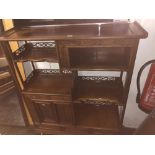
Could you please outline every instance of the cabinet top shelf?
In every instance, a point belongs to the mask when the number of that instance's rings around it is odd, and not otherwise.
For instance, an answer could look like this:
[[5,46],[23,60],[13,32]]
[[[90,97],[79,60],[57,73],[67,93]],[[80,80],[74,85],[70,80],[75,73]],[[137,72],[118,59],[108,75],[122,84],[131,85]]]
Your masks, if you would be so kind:
[[80,39],[96,39],[117,38],[146,38],[148,34],[136,21],[134,22],[125,22],[121,21],[123,22],[115,22],[99,23],[95,23],[75,24],[69,24],[53,25],[31,26],[19,27],[15,27],[7,31],[0,35],[0,41],[10,41],[31,40],[51,40]]

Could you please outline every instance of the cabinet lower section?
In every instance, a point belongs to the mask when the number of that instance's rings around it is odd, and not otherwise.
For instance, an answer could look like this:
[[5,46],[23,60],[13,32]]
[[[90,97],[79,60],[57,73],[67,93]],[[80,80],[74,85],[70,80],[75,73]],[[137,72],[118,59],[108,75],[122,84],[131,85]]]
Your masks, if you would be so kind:
[[80,103],[80,102],[56,100],[45,100],[42,98],[35,99],[30,95],[24,95],[24,98],[29,111],[32,118],[35,129],[39,132],[47,134],[118,134],[120,130],[121,125],[120,124],[119,114],[117,105],[100,105]]
[[55,124],[73,124],[74,122],[74,117],[73,106],[70,102],[58,101],[49,100],[39,99],[34,99],[30,96],[24,96],[24,98],[26,102],[28,108],[32,118],[34,125],[39,125]]

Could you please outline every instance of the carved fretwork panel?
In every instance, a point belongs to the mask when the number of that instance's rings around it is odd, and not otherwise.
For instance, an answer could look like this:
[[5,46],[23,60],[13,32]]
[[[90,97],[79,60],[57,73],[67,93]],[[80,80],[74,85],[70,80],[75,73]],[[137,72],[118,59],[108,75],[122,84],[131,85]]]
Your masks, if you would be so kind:
[[36,71],[41,74],[55,74],[60,73],[60,70],[56,69],[37,69]]
[[52,42],[31,42],[33,47],[36,48],[52,48],[56,46],[54,41],[50,41]]

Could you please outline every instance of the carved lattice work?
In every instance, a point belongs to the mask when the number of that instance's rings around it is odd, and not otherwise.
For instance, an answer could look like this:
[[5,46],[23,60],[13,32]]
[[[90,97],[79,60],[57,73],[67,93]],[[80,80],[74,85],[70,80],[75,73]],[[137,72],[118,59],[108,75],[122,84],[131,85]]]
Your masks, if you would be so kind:
[[112,81],[116,80],[116,77],[104,76],[82,76],[82,80],[90,80],[97,81],[95,80],[100,81]]
[[66,70],[52,69],[38,69],[37,72],[45,74],[51,74],[58,73],[67,74],[71,74],[74,73],[70,70],[68,70],[64,69]]
[[81,79],[82,81],[86,80],[87,81],[92,81],[94,83],[102,83],[102,85],[112,87],[119,87],[120,85],[121,84],[122,84],[121,78],[119,77],[105,76],[82,76]]
[[100,105],[121,105],[121,102],[116,100],[114,100],[111,98],[98,98],[94,99],[78,99],[78,102],[85,104]]
[[64,69],[65,70],[61,70],[63,74],[70,74],[74,73],[70,70]]
[[53,41],[51,42],[31,42],[32,46],[35,48],[50,48],[55,47],[55,42]]
[[60,73],[60,70],[56,69],[39,69],[36,71],[42,74],[55,74]]
[[115,101],[113,101],[106,99],[108,100],[103,99],[105,100],[101,99],[103,100],[98,99],[100,100],[81,100],[80,102],[84,104],[89,104],[102,106],[105,105],[109,105],[120,104]]

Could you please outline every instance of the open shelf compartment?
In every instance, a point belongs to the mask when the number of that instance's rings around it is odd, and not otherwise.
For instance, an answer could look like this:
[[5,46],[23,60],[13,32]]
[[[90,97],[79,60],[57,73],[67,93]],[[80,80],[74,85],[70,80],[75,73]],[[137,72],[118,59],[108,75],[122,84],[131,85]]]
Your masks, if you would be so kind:
[[75,102],[80,103],[92,104],[105,105],[114,105],[112,104],[118,105],[122,105],[123,87],[122,81],[120,77],[115,77],[97,76],[79,76],[76,80],[76,81],[73,93],[73,97]]
[[77,104],[75,105],[76,115],[76,123],[79,127],[80,126],[87,128],[106,129],[118,130],[120,127],[120,122],[118,110],[118,106],[106,106],[108,105],[100,106],[93,105],[81,104]]
[[38,69],[31,72],[31,73],[27,78],[27,79],[24,83],[24,88],[23,93],[30,93],[43,94],[47,94],[64,95],[71,95],[71,90],[73,86],[74,77],[72,73],[70,72],[66,73],[60,72],[60,70],[41,69]]
[[127,70],[129,61],[130,49],[129,47],[86,47],[70,48],[69,46],[68,50],[69,54],[69,58],[70,68],[77,69],[101,69],[105,68],[108,69],[112,69],[116,70],[118,69],[123,70]]
[[43,61],[54,62],[58,62],[58,59],[56,50],[55,46],[55,42],[30,42],[32,43],[27,43],[22,46],[17,50],[13,53],[14,60],[17,61],[22,61],[20,62],[29,61]]

